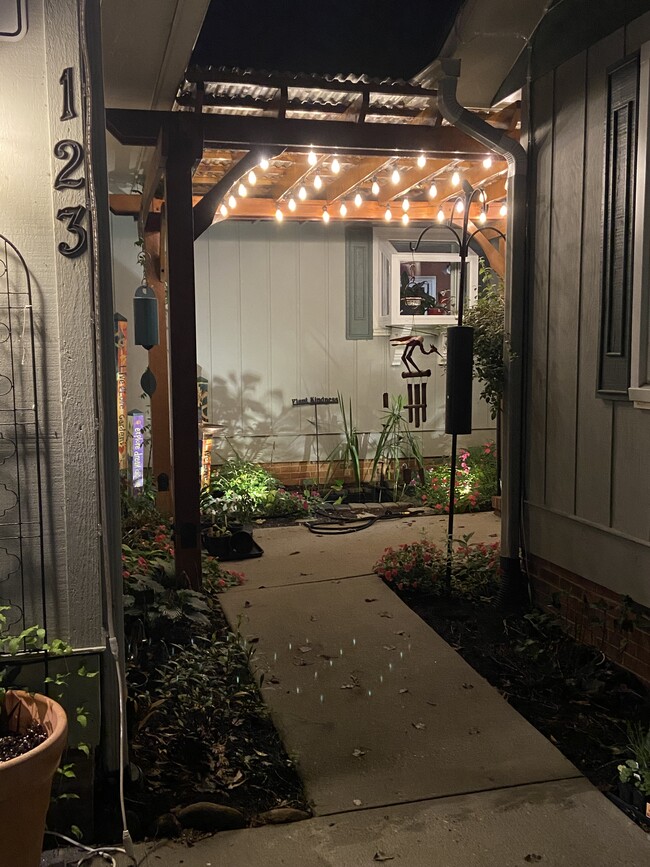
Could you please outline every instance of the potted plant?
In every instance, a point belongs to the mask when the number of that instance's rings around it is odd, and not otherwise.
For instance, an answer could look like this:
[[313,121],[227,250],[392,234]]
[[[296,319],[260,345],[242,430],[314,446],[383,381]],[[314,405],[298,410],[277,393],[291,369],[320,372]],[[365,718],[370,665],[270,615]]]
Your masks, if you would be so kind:
[[12,688],[10,672],[15,672],[15,666],[3,665],[3,661],[15,663],[21,654],[30,655],[49,651],[63,653],[68,647],[61,642],[44,644],[45,630],[35,626],[26,629],[16,636],[6,635],[7,620],[4,612],[9,609],[2,607],[0,614],[0,867],[39,867],[47,811],[49,806],[52,781],[66,744],[67,734],[67,720],[65,712],[59,704],[45,695]]

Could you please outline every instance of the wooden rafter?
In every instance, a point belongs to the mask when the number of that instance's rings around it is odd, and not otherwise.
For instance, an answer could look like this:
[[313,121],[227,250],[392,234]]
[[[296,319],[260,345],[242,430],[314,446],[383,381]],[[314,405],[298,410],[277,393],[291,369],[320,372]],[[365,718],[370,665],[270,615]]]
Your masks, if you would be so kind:
[[402,173],[400,182],[396,185],[390,185],[386,187],[380,192],[379,199],[380,203],[384,205],[396,198],[403,196],[419,184],[427,180],[435,177],[440,171],[447,170],[451,170],[455,167],[456,161],[450,162],[444,159],[428,159],[424,168],[413,167],[407,171]]
[[279,200],[287,194],[312,172],[316,170],[322,163],[326,156],[318,154],[314,167],[310,165],[304,156],[300,162],[295,162],[276,183],[271,186],[267,191],[267,195],[274,200]]
[[333,181],[326,185],[324,192],[324,197],[327,203],[333,203],[339,199],[349,194],[360,184],[368,179],[392,160],[387,160],[383,157],[368,157],[363,159],[358,163]]

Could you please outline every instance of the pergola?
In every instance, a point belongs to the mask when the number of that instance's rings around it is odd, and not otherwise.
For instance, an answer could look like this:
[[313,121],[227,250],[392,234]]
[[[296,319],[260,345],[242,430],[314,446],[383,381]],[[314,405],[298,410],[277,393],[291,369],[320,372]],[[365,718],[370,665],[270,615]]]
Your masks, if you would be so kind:
[[[436,88],[408,82],[355,77],[298,75],[208,68],[188,72],[178,94],[174,112],[107,109],[107,127],[121,144],[154,148],[140,195],[111,195],[112,212],[137,216],[147,255],[146,276],[159,298],[160,344],[150,350],[149,365],[159,384],[151,399],[154,478],[170,480],[170,489],[159,493],[159,506],[174,515],[176,569],[187,574],[193,586],[200,585],[199,463],[197,442],[195,297],[193,241],[212,225],[226,219],[340,220],[374,222],[403,219],[423,224],[451,216],[460,177],[485,190],[484,202],[475,202],[469,217],[502,228],[507,169],[505,160],[443,120],[438,110]],[[516,138],[518,134],[519,104],[515,102],[493,112],[481,112],[484,121]],[[503,273],[503,251],[477,236],[494,270]],[[165,283],[168,287],[168,324],[165,301]]]

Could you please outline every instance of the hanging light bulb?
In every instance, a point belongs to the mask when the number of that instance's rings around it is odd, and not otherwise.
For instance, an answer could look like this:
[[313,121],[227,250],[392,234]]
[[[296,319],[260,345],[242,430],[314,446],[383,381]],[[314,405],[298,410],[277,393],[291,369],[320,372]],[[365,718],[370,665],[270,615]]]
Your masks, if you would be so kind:
[[460,184],[460,175],[458,171],[455,171],[452,176],[452,177],[451,181],[453,186],[459,186]]
[[340,205],[339,212],[341,216],[341,217],[345,217],[347,214],[348,208],[347,210],[347,205],[343,201]]
[[425,156],[422,152],[418,157],[417,162],[417,166],[422,169],[426,164],[426,158]]
[[248,181],[251,186],[255,185],[257,181],[257,177],[254,171],[255,170],[251,170],[248,175]]
[[441,206],[437,214],[437,218],[438,222],[443,223],[445,220],[445,215],[442,207]]
[[337,157],[333,157],[335,158],[332,160],[331,167],[332,171],[334,174],[338,174],[341,168],[340,163]]
[[409,211],[410,206],[409,198],[405,197],[402,202],[402,210],[405,212]]
[[330,216],[326,205],[323,208],[322,217],[323,221],[327,224],[330,220]]
[[307,196],[307,192],[305,186],[301,186],[298,191],[298,197],[301,201],[305,200]]
[[321,176],[317,174],[314,178],[313,182],[314,188],[319,191],[322,187],[322,181]]
[[357,192],[354,198],[354,203],[357,208],[361,206],[363,199],[360,193],[358,192]]
[[228,209],[226,205],[222,202],[219,209],[222,216],[225,217],[228,215]]
[[379,194],[380,188],[378,183],[376,179],[373,179],[371,190],[373,195],[376,196]]
[[493,163],[492,158],[490,155],[483,160],[483,167],[487,169],[491,168]]
[[408,225],[409,221],[409,217],[407,213],[405,211],[402,216],[402,222],[405,226]]
[[482,203],[485,204],[487,200],[487,194],[485,190],[486,189],[481,188],[479,192],[479,198]]
[[278,222],[282,222],[284,216],[282,211],[280,207],[278,206],[275,212],[275,218]]
[[238,193],[240,197],[245,197],[247,194],[247,190],[246,186],[242,183],[240,183],[238,187]]
[[312,166],[316,165],[317,161],[317,157],[313,150],[310,150],[308,154],[308,163],[311,167]]
[[478,222],[481,224],[485,224],[487,217],[486,211],[484,209],[479,213]]
[[266,158],[262,158],[259,165],[262,170],[265,171],[269,168],[270,164],[269,160]]
[[395,184],[399,183],[400,179],[400,173],[397,168],[395,168],[392,173],[391,178],[392,183]]
[[288,201],[288,207],[290,211],[294,212],[296,209],[297,205],[295,200],[292,196]]
[[437,187],[435,183],[431,183],[430,187],[429,188],[428,194],[430,198],[435,198],[437,194]]
[[228,199],[228,205],[231,210],[235,208],[237,203],[235,196],[231,194]]
[[389,206],[388,206],[385,211],[384,216],[384,220],[388,222],[392,220],[392,212]]
[[501,217],[503,217],[507,216],[507,206],[504,202],[501,206],[499,213]]
[[463,200],[459,198],[456,202],[455,209],[459,214],[464,212],[465,206]]

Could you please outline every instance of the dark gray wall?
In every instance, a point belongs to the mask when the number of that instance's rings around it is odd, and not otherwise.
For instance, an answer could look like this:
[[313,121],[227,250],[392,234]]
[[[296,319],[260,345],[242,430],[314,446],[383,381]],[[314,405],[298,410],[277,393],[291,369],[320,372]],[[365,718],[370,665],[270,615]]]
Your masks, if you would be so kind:
[[531,83],[531,240],[529,260],[529,298],[527,437],[525,512],[526,547],[529,552],[650,606],[650,411],[636,408],[627,400],[603,400],[597,393],[602,257],[605,125],[608,68],[650,40],[649,12]]

